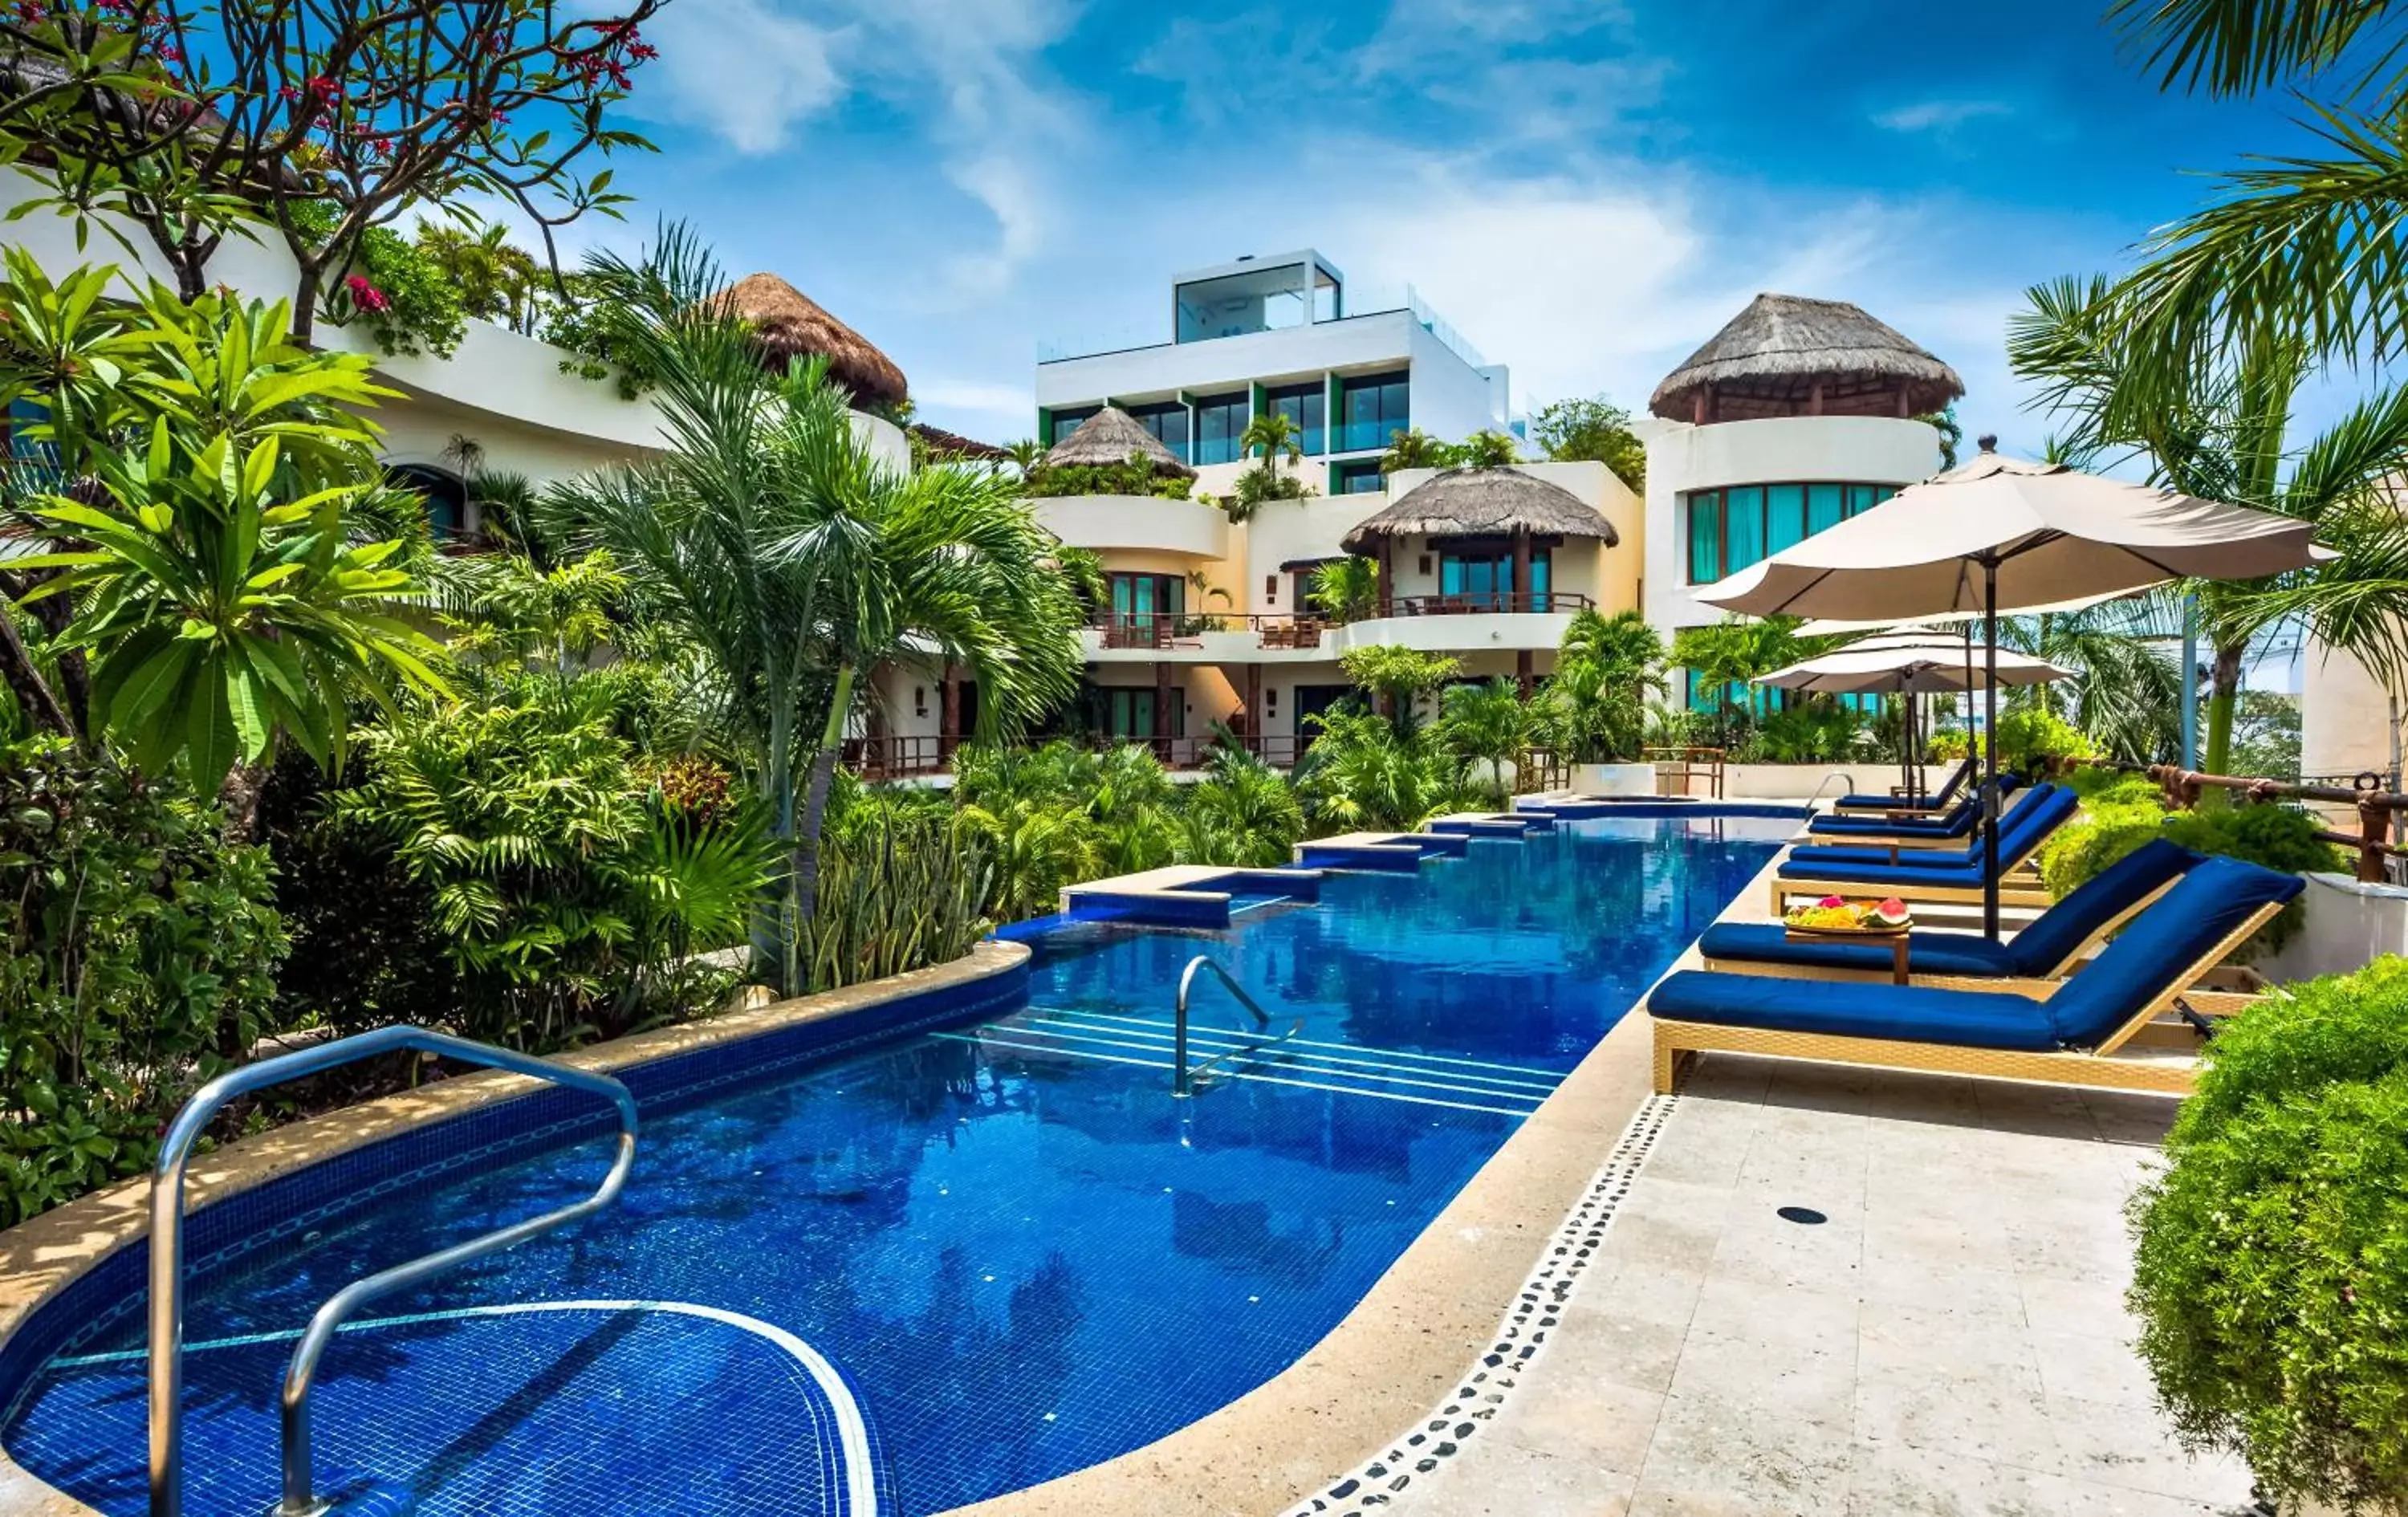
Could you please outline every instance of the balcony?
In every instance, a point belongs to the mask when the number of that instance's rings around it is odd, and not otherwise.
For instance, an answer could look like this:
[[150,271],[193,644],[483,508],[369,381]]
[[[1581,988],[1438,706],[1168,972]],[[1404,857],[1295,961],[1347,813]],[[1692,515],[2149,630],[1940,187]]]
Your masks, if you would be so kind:
[[[937,776],[949,772],[953,752],[976,740],[968,735],[855,737],[845,739],[839,753],[841,765],[866,781],[876,782]],[[1213,737],[1147,737],[1089,733],[1075,735],[1066,740],[1095,752],[1129,746],[1142,746],[1151,750],[1166,766],[1178,771],[1202,767],[1220,740]],[[1301,749],[1300,739],[1292,734],[1239,737],[1237,743],[1245,751],[1277,767],[1292,767]]]
[[1135,662],[1170,655],[1187,662],[1252,662],[1267,653],[1335,656],[1325,651],[1332,626],[1315,617],[1273,613],[1125,613],[1100,611],[1094,617],[1084,634],[1089,658],[1103,662]]
[[1158,552],[1202,560],[1218,560],[1227,557],[1228,519],[1219,508],[1197,501],[1148,496],[1082,495],[1039,498],[1031,503],[1039,523],[1068,545],[1099,552],[1118,551]]
[[1591,596],[1570,591],[1516,594],[1490,593],[1448,595],[1431,594],[1395,597],[1372,618],[1345,625],[1330,639],[1334,652],[1376,644],[1398,644],[1426,651],[1461,653],[1484,651],[1548,651],[1557,648],[1575,612],[1593,607]]

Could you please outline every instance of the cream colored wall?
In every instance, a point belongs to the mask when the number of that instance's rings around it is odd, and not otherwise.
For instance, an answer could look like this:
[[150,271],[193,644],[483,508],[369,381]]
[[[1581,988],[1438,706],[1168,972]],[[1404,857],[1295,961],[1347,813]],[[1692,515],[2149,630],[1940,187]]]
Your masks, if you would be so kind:
[[2328,651],[2311,639],[2303,651],[2301,693],[2301,772],[2308,776],[2349,776],[2367,771],[2386,775],[2391,766],[2393,739],[2390,728],[2390,699],[2380,680],[2349,653]]
[[1385,508],[1386,496],[1375,494],[1323,496],[1265,504],[1246,525],[1243,608],[1250,612],[1292,614],[1303,608],[1290,603],[1289,587],[1283,577],[1275,599],[1266,595],[1264,581],[1267,576],[1279,575],[1282,563],[1342,556],[1341,540],[1357,523]]

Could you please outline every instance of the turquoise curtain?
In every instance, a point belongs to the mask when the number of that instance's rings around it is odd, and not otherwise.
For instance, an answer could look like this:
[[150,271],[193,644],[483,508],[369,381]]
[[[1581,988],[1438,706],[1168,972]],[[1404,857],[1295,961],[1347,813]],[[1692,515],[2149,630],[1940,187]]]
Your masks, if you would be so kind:
[[1723,573],[1733,574],[1760,561],[1766,556],[1763,487],[1740,487],[1725,491],[1727,535],[1727,551]]
[[1772,485],[1767,488],[1767,512],[1769,530],[1768,551],[1776,553],[1803,539],[1807,533],[1805,515],[1805,489],[1801,484]]
[[1843,487],[1838,484],[1813,484],[1806,487],[1807,502],[1807,516],[1806,530],[1810,536],[1838,524],[1845,516]]
[[1710,583],[1722,578],[1720,548],[1720,497],[1716,492],[1698,492],[1688,496],[1689,579],[1692,583]]

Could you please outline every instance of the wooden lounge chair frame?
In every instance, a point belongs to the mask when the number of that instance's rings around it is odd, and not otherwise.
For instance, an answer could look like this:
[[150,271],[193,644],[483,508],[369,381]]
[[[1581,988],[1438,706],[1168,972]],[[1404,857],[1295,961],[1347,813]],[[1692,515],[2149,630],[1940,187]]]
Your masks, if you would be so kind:
[[[1654,1021],[1654,1089],[1670,1094],[1686,1061],[1697,1053],[1717,1052],[1911,1071],[2187,1095],[2196,1081],[2196,1061],[2149,1060],[2115,1056],[2129,1046],[2164,1046],[2149,1035],[2157,1019],[2181,1005],[2203,1016],[2232,1015],[2259,997],[2248,994],[2200,991],[2193,987],[2287,905],[2269,902],[2170,982],[2169,987],[2100,1042],[2095,1051],[2032,1052],[1743,1027],[1658,1019]],[[1982,981],[1982,988],[1994,990],[2063,981]],[[2191,1031],[2178,1023],[2168,1031],[2186,1035]]]
[[[1904,883],[1881,883],[1840,879],[1784,878],[1774,875],[1770,901],[1775,917],[1783,914],[1787,898],[1800,894],[1865,896],[1879,892],[1906,901],[1942,905],[1981,905],[1986,896],[1983,886],[1961,887]],[[2029,857],[2002,868],[1998,895],[2002,906],[2046,908],[2055,901]]]
[[[1951,770],[1951,780],[1926,798],[1929,799],[1945,791],[1951,797],[1945,802],[1938,805],[1893,805],[1852,806],[1836,802],[1834,809],[1839,814],[1856,815],[1892,815],[1903,817],[1947,811],[1958,803],[1955,792],[1974,776],[1967,773],[1962,780],[1956,778],[1957,770]],[[1892,787],[1892,800],[1899,799],[1899,787]],[[1956,767],[1960,770],[1966,768],[1972,761],[1969,758]]]

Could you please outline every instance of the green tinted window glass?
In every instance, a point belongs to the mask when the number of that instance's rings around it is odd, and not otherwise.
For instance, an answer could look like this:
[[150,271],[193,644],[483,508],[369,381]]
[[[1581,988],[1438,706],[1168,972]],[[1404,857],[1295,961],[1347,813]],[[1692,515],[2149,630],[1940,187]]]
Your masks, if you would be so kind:
[[1777,552],[1801,540],[1806,535],[1804,486],[1790,484],[1769,486],[1766,492],[1766,508],[1769,532],[1767,551]]
[[1739,487],[1725,491],[1726,545],[1725,574],[1736,573],[1762,560],[1765,555],[1764,490],[1760,487]]
[[1689,579],[1692,583],[1707,583],[1722,579],[1720,540],[1721,523],[1719,495],[1713,492],[1698,492],[1688,496]]

